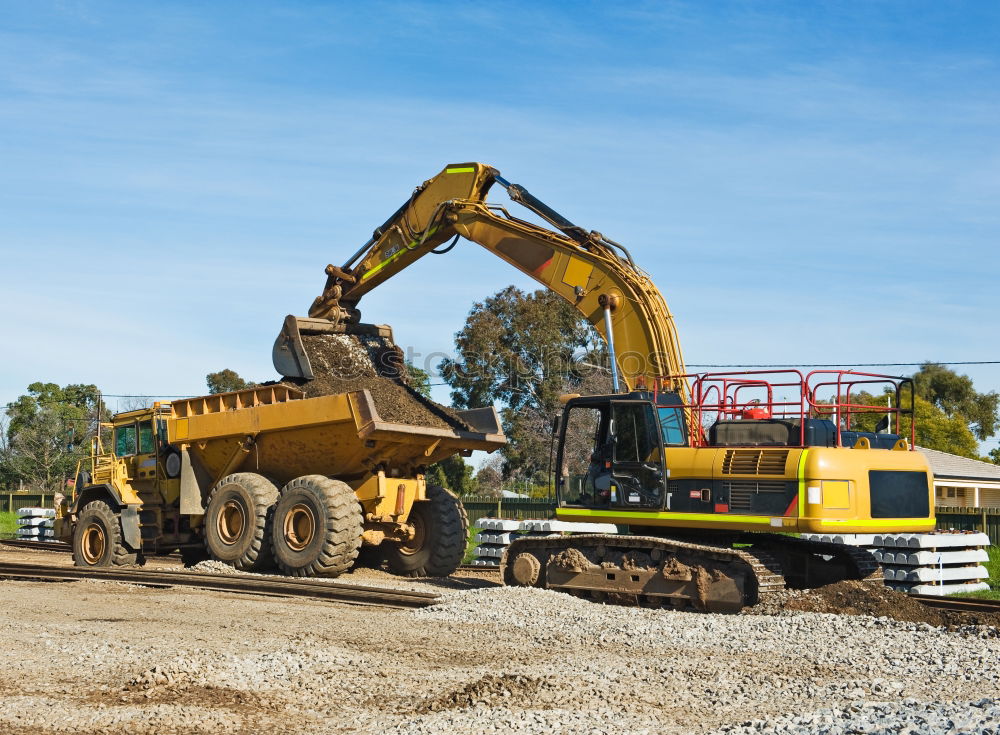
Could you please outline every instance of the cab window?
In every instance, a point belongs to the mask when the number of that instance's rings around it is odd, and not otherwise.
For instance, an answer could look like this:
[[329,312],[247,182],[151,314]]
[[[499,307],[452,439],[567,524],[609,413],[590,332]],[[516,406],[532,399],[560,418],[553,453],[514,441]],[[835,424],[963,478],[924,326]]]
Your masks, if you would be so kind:
[[655,432],[656,423],[653,419],[651,405],[647,403],[638,403],[616,402],[613,406],[613,413],[615,440],[615,455],[613,459],[617,462],[640,463],[659,460],[659,442]]
[[155,452],[155,448],[152,423],[151,421],[140,422],[138,429],[139,454],[150,454]]
[[[564,416],[561,452],[561,466],[557,480],[562,504],[587,506],[598,502],[598,491],[595,487],[595,480],[604,469],[605,458],[601,456],[599,439],[601,426],[602,412],[599,408],[580,406],[573,406]],[[603,505],[608,505],[605,497]]]
[[684,428],[685,424],[684,410],[680,408],[657,406],[657,412],[664,445],[686,445]]
[[130,456],[136,454],[136,429],[135,425],[128,425],[115,428],[115,456],[119,457]]

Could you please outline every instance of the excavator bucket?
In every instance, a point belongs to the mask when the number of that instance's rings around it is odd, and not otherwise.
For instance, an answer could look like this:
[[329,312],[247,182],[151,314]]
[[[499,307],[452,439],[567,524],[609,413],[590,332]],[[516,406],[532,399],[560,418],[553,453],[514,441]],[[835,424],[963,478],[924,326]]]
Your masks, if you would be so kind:
[[301,339],[303,322],[318,321],[289,315],[285,319],[272,349],[272,362],[278,374],[287,377],[306,379],[314,379],[314,375],[310,361]]
[[293,315],[287,315],[272,348],[272,362],[277,372],[284,377],[312,380],[315,376],[303,336],[322,334],[341,334],[364,335],[383,338],[391,345],[393,339],[391,327],[384,325],[349,323],[337,323],[323,318],[297,317]]

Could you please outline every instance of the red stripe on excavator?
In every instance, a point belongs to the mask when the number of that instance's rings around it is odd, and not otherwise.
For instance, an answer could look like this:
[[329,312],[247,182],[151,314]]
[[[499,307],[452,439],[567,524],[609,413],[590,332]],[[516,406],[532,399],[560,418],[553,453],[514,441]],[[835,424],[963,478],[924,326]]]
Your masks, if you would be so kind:
[[794,516],[797,512],[798,501],[798,497],[799,496],[795,495],[783,515],[787,517],[788,516]]
[[533,272],[534,275],[538,275],[548,267],[551,265],[553,257],[551,257],[543,263],[536,269]]

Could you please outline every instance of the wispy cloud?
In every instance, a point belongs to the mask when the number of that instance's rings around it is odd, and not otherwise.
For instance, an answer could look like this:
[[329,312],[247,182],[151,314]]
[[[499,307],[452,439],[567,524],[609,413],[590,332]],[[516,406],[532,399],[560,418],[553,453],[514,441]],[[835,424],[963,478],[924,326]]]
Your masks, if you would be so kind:
[[[0,35],[0,243],[9,284],[0,293],[0,309],[45,323],[42,335],[17,319],[0,324],[0,337],[27,356],[0,369],[0,400],[7,400],[39,376],[73,383],[79,374],[120,392],[199,391],[206,372],[229,366],[258,379],[270,375],[269,348],[284,313],[303,311],[323,283],[322,267],[351,253],[417,184],[453,160],[487,160],[575,220],[626,242],[661,287],[677,316],[690,361],[862,359],[966,357],[974,343],[996,344],[999,327],[975,315],[994,312],[1000,157],[992,125],[998,114],[996,56],[951,53],[919,62],[895,57],[875,74],[866,74],[867,55],[803,60],[797,52],[770,70],[725,64],[728,43],[780,58],[782,47],[775,35],[744,29],[713,42],[700,6],[587,7],[578,13],[546,5],[523,17],[475,4],[456,6],[468,36],[437,33],[453,15],[435,5],[385,4],[379,25],[342,6],[258,6],[264,20],[237,13],[233,24],[250,34],[228,34],[226,13],[183,4],[122,27],[105,11],[84,2],[85,20],[61,14],[55,30],[24,26]],[[427,259],[364,300],[365,318],[393,323],[399,340],[424,354],[448,348],[472,302],[510,283],[532,284],[467,244],[447,257]],[[94,344],[113,332],[142,345],[143,371]],[[670,59],[647,38],[665,27],[705,53]],[[367,42],[384,25],[388,46]]]

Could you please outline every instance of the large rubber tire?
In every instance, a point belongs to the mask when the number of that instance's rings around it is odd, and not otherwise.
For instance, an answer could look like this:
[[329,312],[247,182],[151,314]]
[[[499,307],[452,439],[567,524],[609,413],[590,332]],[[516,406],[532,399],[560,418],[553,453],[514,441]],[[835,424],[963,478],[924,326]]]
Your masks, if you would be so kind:
[[136,552],[129,551],[123,542],[119,515],[105,502],[96,500],[85,505],[79,514],[75,527],[72,540],[73,559],[76,566],[89,567],[128,566],[136,564],[138,556]]
[[292,576],[322,576],[335,577],[350,569],[358,556],[363,530],[362,508],[353,490],[346,483],[320,475],[307,475],[294,479],[282,488],[280,499],[275,507],[272,531],[272,545],[276,563],[283,572]]
[[274,505],[278,498],[278,491],[274,484],[262,476],[254,473],[236,473],[223,478],[210,493],[204,518],[205,545],[210,557],[243,571],[259,571],[271,568],[273,564],[270,540],[270,530]]
[[404,544],[383,543],[390,571],[401,576],[431,576],[446,577],[455,571],[464,557],[468,536],[468,518],[462,503],[450,490],[437,486],[427,486],[427,500],[414,503],[409,518],[416,531],[414,539]]

